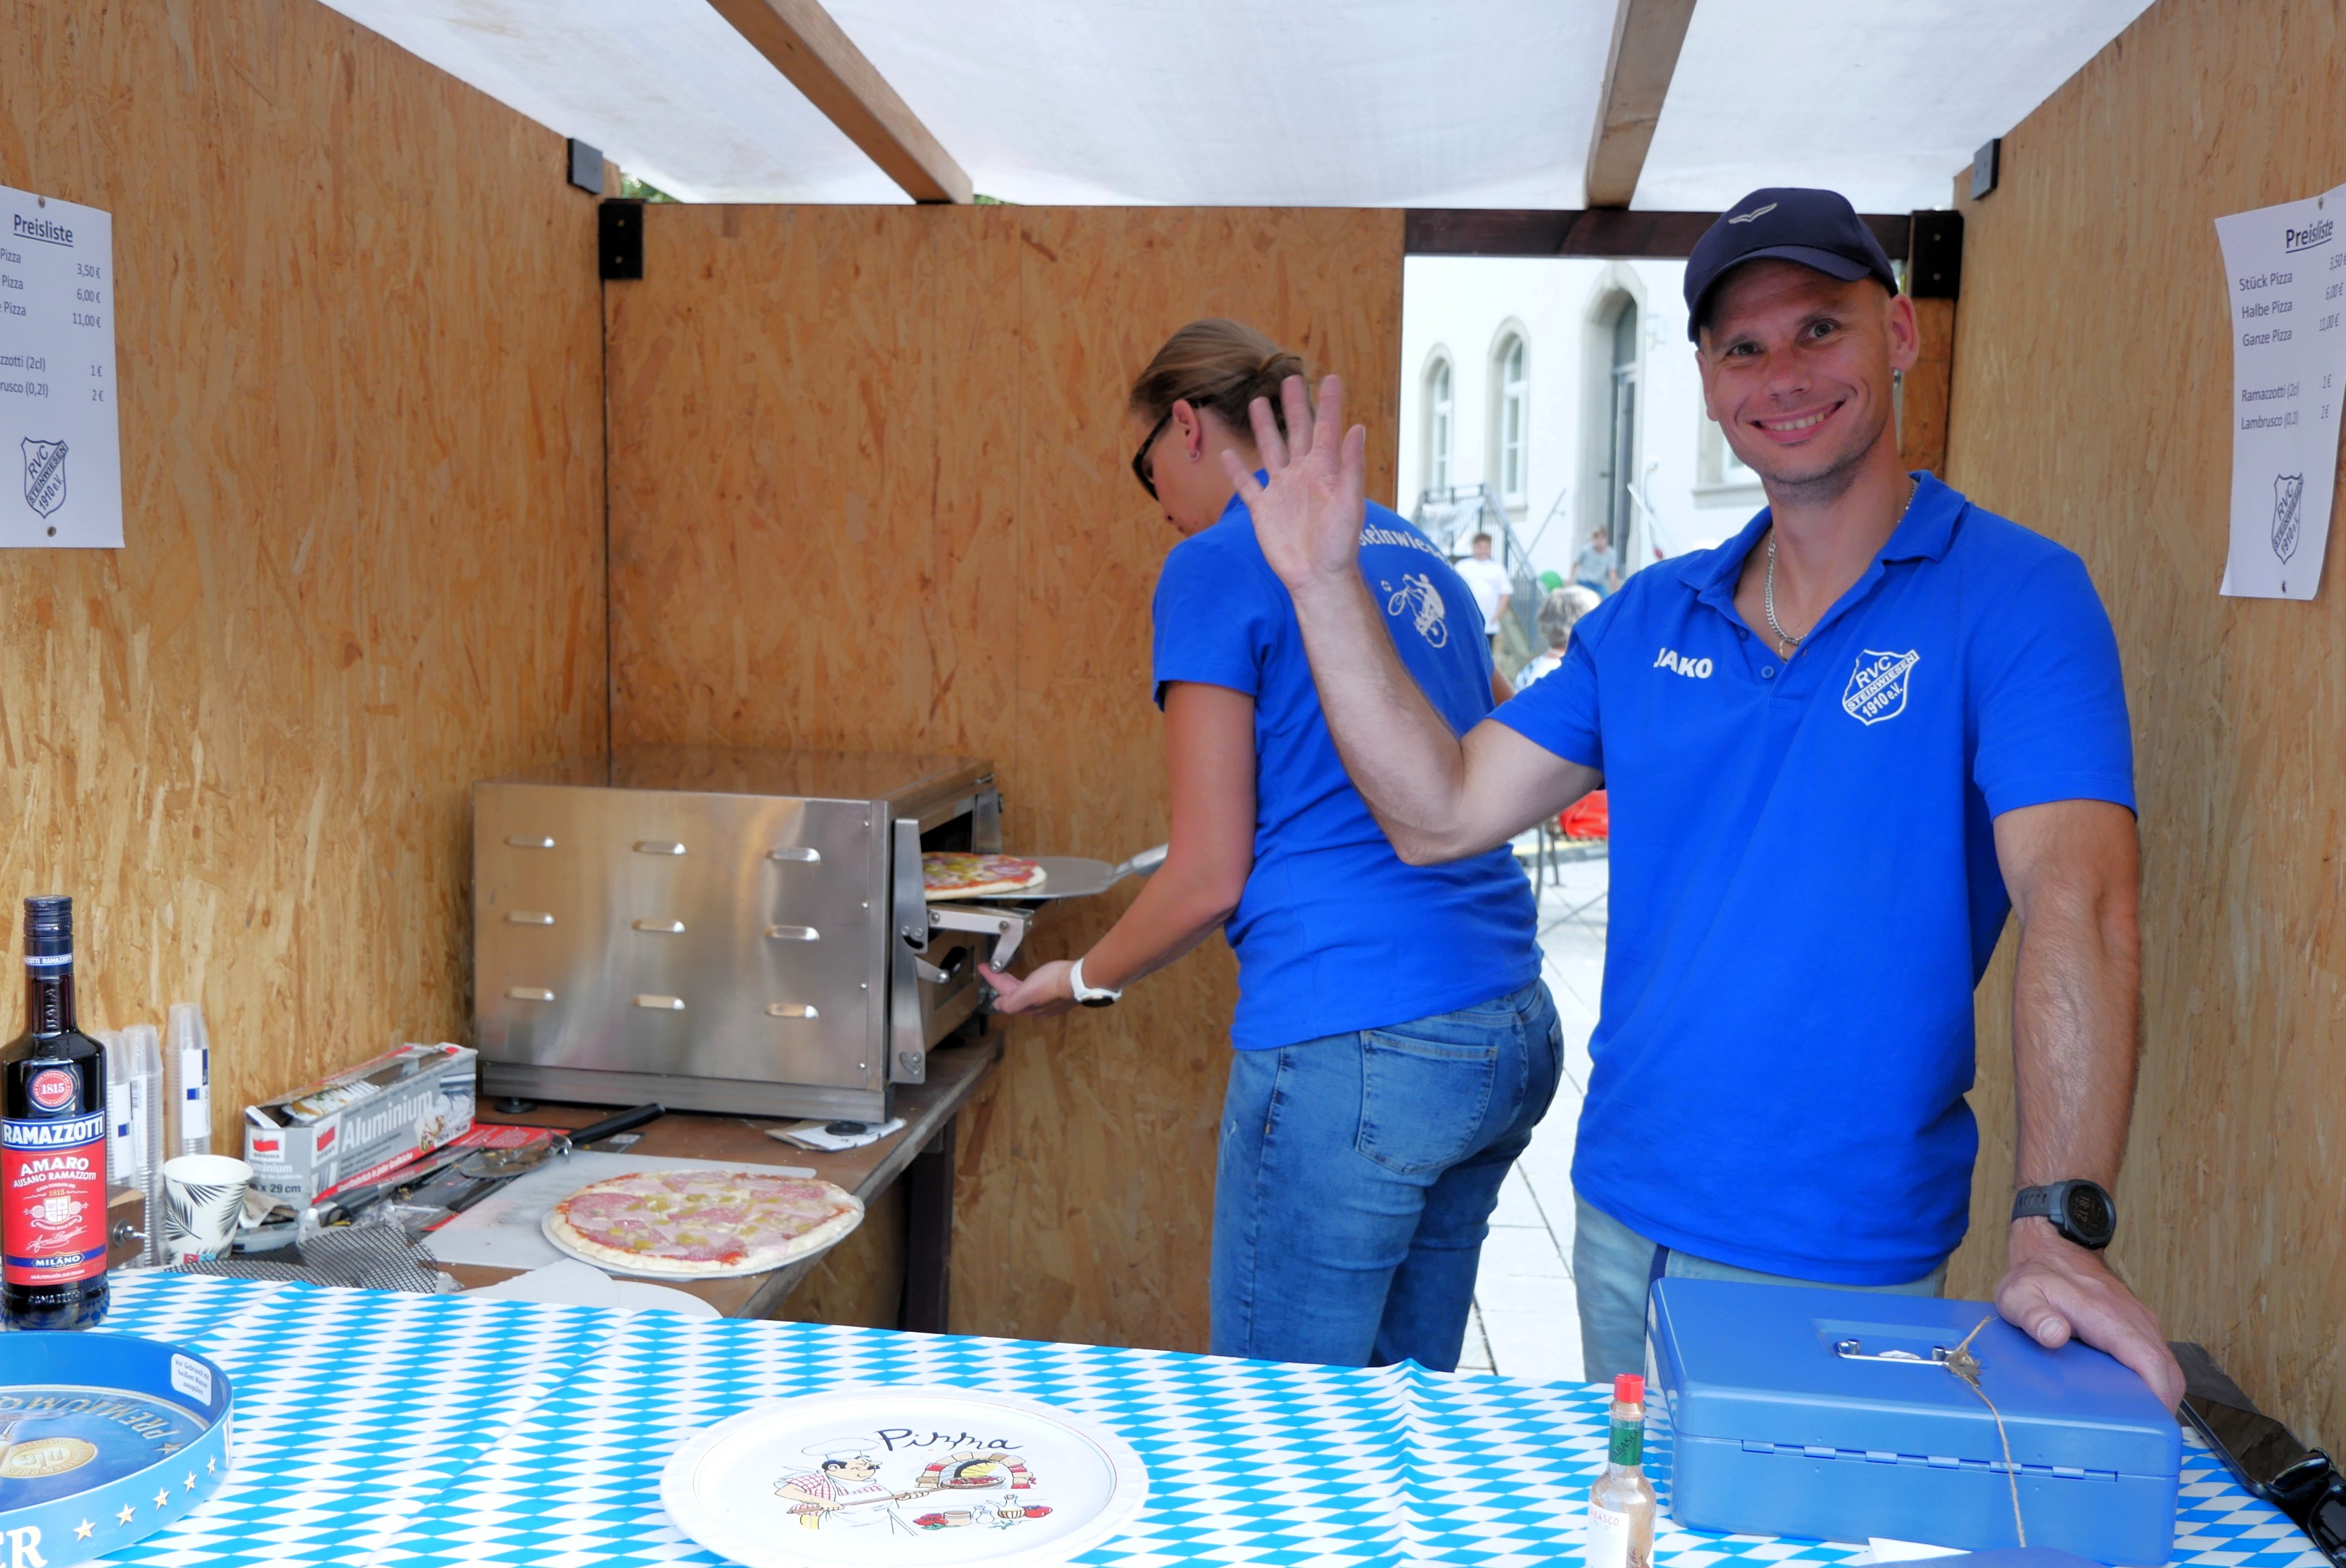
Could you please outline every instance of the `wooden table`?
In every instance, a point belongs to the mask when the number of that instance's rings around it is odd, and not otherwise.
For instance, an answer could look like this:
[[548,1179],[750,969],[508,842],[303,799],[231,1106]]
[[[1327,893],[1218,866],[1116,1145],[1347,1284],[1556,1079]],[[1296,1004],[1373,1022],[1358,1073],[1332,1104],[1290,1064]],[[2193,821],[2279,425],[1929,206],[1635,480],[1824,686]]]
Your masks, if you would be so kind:
[[[999,1061],[1004,1045],[999,1033],[931,1052],[924,1084],[897,1086],[893,1106],[907,1125],[893,1135],[837,1155],[804,1151],[766,1136],[766,1130],[796,1118],[753,1118],[674,1112],[648,1125],[626,1154],[808,1167],[870,1204],[900,1177],[907,1180],[908,1238],[903,1329],[939,1333],[946,1331],[954,1175],[955,1115]],[[728,1318],[769,1318],[823,1259],[820,1255],[764,1274],[708,1280],[660,1280],[705,1299]],[[506,1124],[576,1128],[609,1116],[612,1107],[542,1104],[527,1114],[494,1116]],[[472,1288],[515,1277],[519,1271],[481,1265],[442,1264],[462,1288]]]

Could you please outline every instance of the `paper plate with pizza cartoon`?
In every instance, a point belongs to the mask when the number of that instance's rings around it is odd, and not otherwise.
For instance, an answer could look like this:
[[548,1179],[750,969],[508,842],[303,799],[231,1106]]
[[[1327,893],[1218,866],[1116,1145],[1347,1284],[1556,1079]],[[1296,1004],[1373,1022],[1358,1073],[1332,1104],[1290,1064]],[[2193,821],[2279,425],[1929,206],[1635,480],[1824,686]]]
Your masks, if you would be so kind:
[[867,1386],[763,1404],[701,1432],[673,1457],[663,1474],[662,1502],[678,1528],[701,1545],[747,1568],[925,1568],[929,1565],[984,1564],[988,1568],[1035,1568],[1066,1562],[1127,1525],[1147,1499],[1147,1471],[1128,1444],[1085,1418],[1039,1402],[980,1390]]

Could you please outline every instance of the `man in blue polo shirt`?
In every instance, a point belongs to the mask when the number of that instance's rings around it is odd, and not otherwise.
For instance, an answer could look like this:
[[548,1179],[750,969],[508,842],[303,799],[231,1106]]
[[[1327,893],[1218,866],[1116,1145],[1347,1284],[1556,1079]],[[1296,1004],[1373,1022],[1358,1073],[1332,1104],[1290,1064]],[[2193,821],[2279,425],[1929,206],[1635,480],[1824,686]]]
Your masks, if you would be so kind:
[[1266,556],[1292,594],[1323,708],[1352,777],[1404,860],[1433,862],[1487,850],[1603,783],[1612,804],[1612,918],[1603,999],[1576,1161],[1576,1280],[1590,1378],[1640,1367],[1647,1288],[1664,1273],[1935,1293],[1965,1228],[1977,1130],[1963,1096],[1974,1079],[1973,993],[2011,911],[2020,918],[2014,1020],[2021,1180],[1997,1300],[2004,1316],[2050,1347],[2077,1336],[2132,1366],[2171,1405],[2183,1384],[2154,1318],[2102,1261],[2132,1095],[2138,1001],[2137,861],[2129,732],[2114,635],[2077,557],[1898,462],[1892,376],[1916,360],[1914,317],[1877,241],[1838,194],[1778,188],[1753,193],[1711,228],[1688,261],[1685,284],[1708,410],[1765,485],[1770,505],[1728,544],[1639,572],[1578,625],[1564,666],[1464,737],[1443,723],[1401,667],[1356,568],[1365,433],[1341,430],[1341,388],[1323,384],[1317,430],[1300,380],[1286,384],[1287,443],[1259,402],[1253,412],[1269,484],[1239,476]]

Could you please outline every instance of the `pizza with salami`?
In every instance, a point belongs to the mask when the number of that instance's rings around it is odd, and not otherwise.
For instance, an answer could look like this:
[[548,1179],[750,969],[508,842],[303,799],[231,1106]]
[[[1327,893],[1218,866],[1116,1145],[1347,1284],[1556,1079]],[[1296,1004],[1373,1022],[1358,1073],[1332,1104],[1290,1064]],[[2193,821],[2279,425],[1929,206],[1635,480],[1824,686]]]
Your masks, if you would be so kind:
[[823,1250],[854,1229],[864,1215],[862,1201],[832,1183],[750,1169],[678,1168],[631,1173],[587,1185],[556,1206],[542,1223],[545,1235],[561,1252],[599,1267],[633,1274],[678,1278],[728,1277],[766,1272]]
[[924,851],[922,857],[925,898],[930,901],[1006,895],[1032,889],[1044,882],[1048,873],[1037,861],[1002,854],[948,851]]

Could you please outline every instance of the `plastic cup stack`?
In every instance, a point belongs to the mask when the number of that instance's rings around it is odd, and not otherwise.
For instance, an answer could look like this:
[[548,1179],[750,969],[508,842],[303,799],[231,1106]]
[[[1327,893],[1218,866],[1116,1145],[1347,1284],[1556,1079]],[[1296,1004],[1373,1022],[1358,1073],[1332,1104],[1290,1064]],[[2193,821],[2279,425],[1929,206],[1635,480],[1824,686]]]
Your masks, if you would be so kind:
[[150,1024],[134,1024],[119,1032],[119,1040],[128,1061],[133,1092],[138,1166],[137,1185],[144,1195],[147,1218],[143,1262],[154,1267],[162,1260],[163,1166],[169,1156],[166,1141],[163,1069],[157,1028]]
[[171,1003],[162,1048],[167,1103],[167,1157],[212,1154],[208,1034],[199,1006],[190,1003]]

